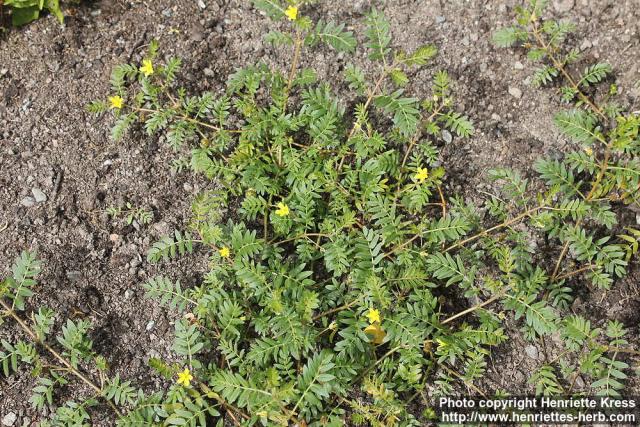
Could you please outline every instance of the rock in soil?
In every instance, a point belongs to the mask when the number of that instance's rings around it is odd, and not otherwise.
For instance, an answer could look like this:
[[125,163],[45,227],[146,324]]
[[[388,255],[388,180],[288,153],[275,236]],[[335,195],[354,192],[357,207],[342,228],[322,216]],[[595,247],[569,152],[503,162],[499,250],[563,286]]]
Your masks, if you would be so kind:
[[17,420],[17,415],[13,412],[8,412],[2,419],[2,425],[10,427],[14,425]]

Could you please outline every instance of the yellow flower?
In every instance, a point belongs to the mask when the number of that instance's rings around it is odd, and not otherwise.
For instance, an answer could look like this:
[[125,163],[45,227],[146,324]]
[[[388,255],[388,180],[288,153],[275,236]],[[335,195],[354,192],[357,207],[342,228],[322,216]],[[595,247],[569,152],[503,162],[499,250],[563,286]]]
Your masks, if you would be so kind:
[[124,101],[122,97],[115,95],[117,96],[112,96],[108,98],[109,101],[111,105],[111,108],[121,109],[123,106]]
[[584,149],[585,153],[589,155],[589,156],[593,155],[593,149],[589,147],[585,147]]
[[193,376],[191,374],[189,369],[185,368],[182,372],[178,373],[178,376],[177,383],[186,387],[189,387],[190,385],[191,380],[193,380]]
[[290,212],[289,208],[285,203],[281,202],[280,201],[277,205],[277,209],[278,208],[275,212],[275,214],[281,217],[283,217],[288,216]]
[[378,323],[382,322],[381,321],[379,310],[371,308],[370,308],[367,315],[370,324]]
[[386,336],[386,332],[382,329],[379,323],[375,323],[366,327],[364,330],[365,334],[370,336],[374,344],[381,344]]
[[298,12],[298,8],[295,6],[290,6],[286,9],[285,14],[289,20],[293,21],[297,19]]
[[419,168],[418,167],[417,172],[414,176],[415,181],[419,182],[417,183],[421,183],[423,182],[428,178],[429,174],[427,168]]
[[224,247],[220,249],[219,250],[219,255],[223,258],[229,258],[230,256],[230,250],[228,247]]
[[152,61],[148,59],[144,59],[142,62],[142,66],[139,69],[140,73],[141,72],[147,77],[153,74],[154,72]]

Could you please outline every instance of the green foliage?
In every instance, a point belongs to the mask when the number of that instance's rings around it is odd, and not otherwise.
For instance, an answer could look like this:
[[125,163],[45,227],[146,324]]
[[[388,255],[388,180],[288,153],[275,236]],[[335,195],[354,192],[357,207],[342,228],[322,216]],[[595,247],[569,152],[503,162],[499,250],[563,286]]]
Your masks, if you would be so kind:
[[136,207],[130,202],[126,202],[125,206],[111,207],[106,209],[107,214],[114,218],[118,218],[123,217],[127,225],[131,225],[135,220],[140,224],[145,225],[151,223],[153,219],[153,212],[152,212],[141,207]]
[[133,404],[136,399],[137,395],[135,388],[130,385],[131,381],[121,381],[119,375],[117,374],[113,379],[109,381],[105,388],[104,393],[105,398],[112,401],[117,405]]
[[529,380],[529,383],[535,385],[536,395],[542,395],[546,396],[561,395],[564,390],[560,384],[552,366],[548,365],[544,365],[533,374]]
[[390,94],[378,96],[375,101],[376,105],[382,108],[393,115],[393,120],[394,124],[400,132],[406,136],[410,136],[416,132],[419,120],[418,99],[402,97],[403,91],[399,90]]
[[0,351],[0,366],[5,377],[18,369],[18,362],[32,364],[36,360],[36,351],[33,346],[23,341],[19,341],[14,345],[4,340],[0,341],[4,350]]
[[[612,66],[605,62],[587,65],[579,76],[569,65],[578,63],[582,59],[576,49],[566,49],[562,44],[575,27],[570,23],[542,19],[545,2],[532,2],[526,7],[519,8],[516,25],[496,32],[494,39],[498,46],[519,45],[527,49],[529,58],[542,63],[532,80],[534,84],[559,83],[562,101],[575,104],[571,109],[557,113],[553,121],[560,132],[578,145],[575,150],[569,149],[562,159],[541,159],[534,166],[547,186],[546,194],[537,196],[537,203],[542,211],[532,218],[532,224],[545,231],[549,238],[558,240],[562,249],[552,266],[548,289],[550,301],[556,309],[565,309],[572,297],[569,282],[589,286],[587,282],[573,279],[581,276],[589,280],[591,287],[610,289],[617,279],[626,275],[629,258],[638,252],[638,234],[634,229],[616,236],[613,231],[621,217],[613,212],[613,203],[637,204],[639,168],[636,159],[638,155],[638,114],[626,110],[608,99],[618,93],[615,84],[609,85],[604,95],[597,86],[613,76]],[[538,335],[558,331],[568,351],[582,353],[575,365],[563,358],[558,363],[573,387],[578,372],[591,378],[591,391],[606,395],[618,395],[623,388],[629,365],[618,359],[618,349],[627,345],[624,328],[618,322],[609,322],[606,335],[612,340],[608,345],[602,345],[601,329],[591,327],[592,321],[580,315],[572,315],[559,323],[554,309],[527,297],[509,302],[521,315],[526,313],[528,326]],[[531,378],[538,394],[564,394],[553,365],[545,365]],[[516,177],[502,174],[512,185],[511,195],[521,196],[525,206],[531,206],[535,201],[519,189]]]
[[555,116],[554,121],[560,131],[577,142],[590,145],[598,141],[603,141],[603,137],[596,126],[597,120],[596,116],[592,113],[582,110],[573,110],[559,113]]
[[2,283],[2,287],[0,287],[0,297],[7,296],[12,302],[12,308],[19,310],[25,310],[25,299],[31,297],[33,294],[32,288],[37,284],[35,278],[39,273],[41,268],[40,263],[35,257],[34,253],[24,251],[16,260],[12,268],[12,276],[5,279]]
[[373,60],[378,60],[386,62],[386,58],[391,50],[389,46],[391,42],[390,25],[384,14],[376,9],[373,9],[367,16],[367,28],[365,32],[367,39],[367,48],[371,51],[369,54],[369,58]]
[[92,348],[92,341],[88,338],[87,333],[91,325],[89,322],[82,320],[75,322],[68,318],[66,324],[62,326],[62,334],[57,337],[58,342],[65,350],[65,355],[68,356],[72,366],[77,368],[80,361],[89,359],[93,355]]
[[306,40],[308,44],[312,46],[318,42],[316,41],[321,41],[327,44],[339,52],[352,52],[356,49],[357,42],[352,32],[350,31],[344,31],[344,24],[336,24],[332,22],[326,22],[319,20],[313,32],[308,35]]
[[12,25],[17,26],[22,26],[39,18],[41,12],[44,10],[51,12],[58,20],[62,24],[64,20],[64,16],[60,7],[60,0],[5,0],[3,5],[8,7],[11,12]]
[[166,236],[154,244],[152,248],[148,253],[147,260],[152,263],[158,262],[162,259],[167,260],[186,253],[191,253],[193,250],[193,245],[194,241],[189,232],[182,233],[176,230],[173,236]]

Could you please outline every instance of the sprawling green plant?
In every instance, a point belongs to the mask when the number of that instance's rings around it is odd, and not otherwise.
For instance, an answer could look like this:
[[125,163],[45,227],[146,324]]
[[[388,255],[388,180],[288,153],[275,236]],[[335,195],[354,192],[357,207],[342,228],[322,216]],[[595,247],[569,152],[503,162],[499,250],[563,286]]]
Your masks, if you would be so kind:
[[[39,426],[86,426],[90,420],[89,409],[100,404],[100,398],[113,408],[116,415],[121,416],[116,405],[134,402],[136,392],[129,381],[121,382],[119,376],[108,378],[106,360],[92,349],[92,342],[88,336],[91,324],[86,320],[68,321],[60,327],[60,333],[54,334],[57,314],[49,308],[42,306],[28,315],[27,301],[34,294],[34,290],[38,284],[36,280],[42,266],[33,253],[24,251],[15,261],[11,274],[0,282],[0,325],[4,325],[6,317],[13,320],[26,337],[11,343],[4,339],[0,341],[0,375],[8,376],[19,369],[20,364],[28,365],[31,369],[31,375],[37,378],[32,394],[28,401],[36,410],[41,410],[46,406],[56,403],[54,399],[55,389],[66,385],[73,379],[90,390],[90,395],[78,401],[70,400],[56,408],[49,421],[40,421]],[[93,370],[93,375],[86,371]],[[95,381],[92,376],[100,379]]]
[[[115,376],[87,400],[105,399],[118,409],[118,425],[289,425],[423,425],[434,413],[430,407],[436,397],[472,390],[475,395],[504,394],[505,390],[482,390],[490,348],[508,340],[504,318],[514,317],[527,341],[558,333],[566,347],[553,359],[544,361],[530,382],[538,394],[570,394],[574,392],[621,393],[628,370],[624,325],[614,321],[597,328],[585,314],[566,315],[576,287],[607,288],[625,274],[630,258],[637,252],[640,232],[620,226],[612,204],[638,203],[638,116],[609,103],[599,108],[593,86],[610,73],[595,77],[593,65],[577,80],[568,68],[580,58],[559,59],[565,24],[542,21],[539,2],[519,10],[518,26],[498,32],[495,39],[502,45],[520,43],[529,48],[550,78],[567,84],[562,97],[575,106],[555,119],[561,131],[581,145],[562,160],[541,160],[535,166],[542,180],[532,183],[515,171],[498,168],[489,174],[503,188],[481,209],[443,191],[446,173],[439,163],[438,146],[450,136],[469,137],[474,131],[470,121],[455,109],[446,72],[433,72],[432,92],[425,100],[406,95],[404,89],[414,68],[427,64],[437,51],[429,44],[409,53],[394,49],[387,19],[375,9],[368,14],[364,39],[369,58],[380,66],[374,79],[352,63],[344,68],[344,83],[336,88],[318,81],[314,71],[299,66],[303,51],[322,43],[335,51],[355,52],[358,39],[341,24],[311,20],[298,11],[304,3],[255,0],[254,4],[288,30],[269,32],[267,41],[293,50],[287,71],[259,64],[237,70],[228,80],[225,93],[190,96],[176,85],[180,59],[160,60],[155,42],[141,63],[118,66],[112,74],[112,95],[89,106],[91,112],[115,114],[114,139],[121,138],[129,127],[141,124],[150,135],[158,135],[179,153],[175,169],[190,168],[217,183],[194,199],[190,224],[155,243],[147,255],[151,264],[201,250],[209,257],[209,268],[198,287],[183,289],[178,280],[157,276],[144,285],[147,293],[175,314],[175,363],[153,359],[148,363],[171,383],[167,390],[144,394]],[[81,337],[65,356],[76,363],[91,354],[90,342]],[[560,255],[550,264],[533,244],[542,235]],[[60,385],[57,374],[39,378],[39,391]],[[67,403],[58,412],[78,413],[83,403]],[[577,374],[591,380],[581,391],[575,388]],[[9,315],[22,307],[5,307]]]
[[41,11],[46,10],[55,15],[61,24],[65,18],[61,10],[59,0],[5,0],[0,2],[0,13],[4,2],[4,6],[8,7],[11,12],[12,25],[19,26],[29,23],[39,18]]
[[[518,8],[516,24],[496,32],[494,39],[497,45],[505,47],[516,45],[526,49],[529,60],[540,64],[531,81],[537,86],[560,85],[559,93],[563,102],[573,105],[571,109],[558,113],[553,119],[559,131],[574,142],[574,150],[565,153],[562,160],[543,159],[537,162],[535,168],[548,187],[545,199],[554,201],[554,206],[545,208],[532,218],[532,226],[542,228],[551,239],[561,242],[562,248],[551,270],[549,282],[553,288],[549,293],[555,306],[562,307],[569,303],[571,288],[564,283],[570,278],[583,277],[591,281],[592,287],[609,289],[616,279],[625,275],[630,258],[637,253],[640,231],[617,224],[623,205],[638,204],[640,185],[640,140],[639,136],[640,118],[637,111],[631,112],[616,101],[617,87],[613,82],[611,65],[604,62],[589,65],[580,70],[581,56],[577,49],[566,50],[562,44],[575,27],[572,23],[541,19],[547,2],[533,0],[527,8]],[[567,347],[581,353],[575,366],[569,366],[564,358],[558,359],[565,373],[571,373],[569,392],[573,388],[577,375],[584,373],[594,377],[592,389],[607,394],[617,394],[624,386],[626,363],[616,360],[618,353],[613,349],[611,358],[605,357],[605,349],[592,343],[599,330],[591,330],[590,322],[579,315],[563,320],[561,328]],[[532,203],[521,180],[505,177],[511,183],[510,195],[527,203]],[[612,341],[609,348],[615,348],[626,332],[620,323],[609,323],[606,334]],[[536,386],[539,390],[545,379]],[[604,85],[605,91],[597,88]]]
[[127,202],[121,206],[111,206],[106,209],[106,213],[111,217],[115,219],[123,219],[127,225],[131,225],[135,221],[140,224],[149,224],[153,219],[153,212],[142,207],[134,206],[131,202]]

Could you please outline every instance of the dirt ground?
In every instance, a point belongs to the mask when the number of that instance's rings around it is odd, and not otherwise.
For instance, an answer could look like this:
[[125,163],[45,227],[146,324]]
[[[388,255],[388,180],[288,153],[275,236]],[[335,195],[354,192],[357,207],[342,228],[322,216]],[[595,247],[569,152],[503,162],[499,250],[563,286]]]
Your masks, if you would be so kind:
[[[169,1],[116,1],[88,2],[68,12],[64,28],[51,15],[0,37],[0,277],[7,273],[14,257],[27,248],[36,249],[44,266],[35,303],[46,305],[58,311],[58,323],[66,317],[91,319],[96,350],[107,357],[111,372],[146,388],[161,384],[145,363],[152,356],[171,359],[174,314],[143,298],[142,284],[159,271],[189,287],[201,279],[207,259],[196,256],[154,268],[145,262],[146,251],[158,237],[180,228],[188,219],[190,199],[209,184],[194,178],[189,172],[172,173],[169,166],[175,154],[160,141],[139,131],[130,132],[120,144],[109,140],[111,120],[86,114],[84,105],[109,93],[109,74],[115,65],[131,60],[139,61],[150,39],[159,39],[163,56],[181,56],[185,65],[179,78],[189,91],[219,90],[234,68],[261,61],[285,68],[290,53],[264,44],[262,38],[273,24],[246,1],[230,0]],[[441,153],[447,172],[447,193],[459,193],[478,204],[494,189],[486,178],[486,171],[495,165],[516,168],[526,177],[533,177],[532,162],[542,155],[560,155],[568,143],[552,126],[552,114],[562,107],[553,89],[535,90],[527,82],[533,68],[521,52],[494,48],[489,37],[494,30],[511,22],[516,1],[482,1],[387,0],[374,3],[391,18],[395,45],[409,51],[423,43],[435,43],[441,51],[435,62],[414,74],[408,91],[419,97],[427,97],[431,77],[438,68],[451,72],[460,109],[474,121],[477,133],[467,140],[454,139]],[[640,79],[640,9],[636,0],[553,0],[549,13],[578,23],[578,32],[571,40],[589,58],[611,62],[623,100],[638,109],[640,90],[633,84]],[[521,394],[532,389],[527,382],[532,370],[559,347],[552,339],[533,345],[524,342],[514,327],[512,342],[494,353],[485,386],[489,390],[502,389]],[[640,303],[638,267],[634,265],[630,276],[607,293],[582,291],[572,310],[587,314],[597,327],[609,319],[620,319],[631,331],[632,341],[637,346]],[[15,425],[28,425],[48,414],[34,411],[27,401],[34,382],[26,371],[0,381],[0,419],[13,412]],[[374,2],[361,0],[325,1],[302,12],[345,22],[361,35],[364,14]],[[320,47],[304,55],[303,65],[313,66],[324,79],[336,83],[340,69],[351,60],[373,72],[362,50],[352,59]],[[151,224],[130,226],[105,214],[106,207],[123,205],[127,201],[154,211]],[[14,338],[18,331],[2,326],[0,338]],[[631,388],[640,394],[637,382]],[[580,282],[571,285],[584,290]]]

